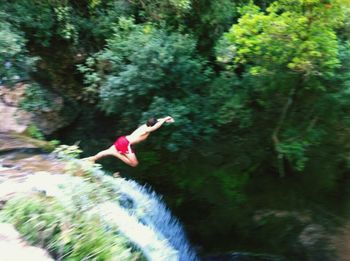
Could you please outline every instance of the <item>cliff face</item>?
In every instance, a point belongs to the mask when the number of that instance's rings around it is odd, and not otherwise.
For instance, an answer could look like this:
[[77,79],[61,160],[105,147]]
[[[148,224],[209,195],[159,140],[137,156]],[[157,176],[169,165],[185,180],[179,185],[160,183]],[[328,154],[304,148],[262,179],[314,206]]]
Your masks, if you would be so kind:
[[1,117],[3,121],[3,124],[1,124],[0,131],[4,132],[13,131],[18,132],[22,132],[26,129],[30,122],[31,114],[28,112],[23,111],[19,109],[19,101],[24,93],[24,87],[19,87],[20,92],[16,92],[4,86],[0,86],[0,107]]
[[34,125],[44,134],[50,134],[58,129],[63,127],[70,123],[74,117],[74,115],[69,115],[62,113],[64,110],[64,103],[63,98],[55,94],[51,93],[52,99],[49,101],[52,103],[50,107],[40,108],[33,109],[31,112],[23,110],[20,105],[21,101],[26,97],[26,89],[30,86],[26,84],[20,83],[11,88],[0,85],[0,117],[2,121],[0,128],[0,132],[12,132],[21,133],[25,131],[29,126]]

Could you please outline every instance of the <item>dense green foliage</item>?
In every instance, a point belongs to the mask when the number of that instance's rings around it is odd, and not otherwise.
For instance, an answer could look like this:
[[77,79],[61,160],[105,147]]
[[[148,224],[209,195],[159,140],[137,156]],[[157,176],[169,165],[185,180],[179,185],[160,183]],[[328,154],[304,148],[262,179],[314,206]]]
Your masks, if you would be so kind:
[[40,111],[44,111],[53,107],[53,99],[52,94],[51,94],[46,90],[42,88],[37,84],[33,83],[25,89],[25,92],[24,97],[20,102],[20,104],[21,108],[27,111],[31,111],[33,112]]
[[[329,98],[344,90],[334,87],[331,79],[335,77],[335,69],[341,67],[338,54],[341,43],[337,38],[335,29],[341,26],[344,16],[344,11],[337,1],[330,6],[318,1],[276,1],[266,9],[266,14],[254,5],[249,5],[242,8],[243,14],[239,21],[222,39],[218,47],[218,60],[225,63],[230,63],[236,66],[241,65],[246,65],[247,73],[243,75],[242,81],[251,81],[249,90],[238,91],[230,100],[232,112],[228,111],[225,103],[225,114],[232,114],[238,106],[250,112],[250,116],[258,115],[260,110],[264,109],[264,115],[275,115],[275,122],[266,126],[269,130],[277,156],[280,174],[284,175],[284,161],[287,160],[299,171],[303,169],[308,158],[307,151],[312,147],[319,144],[329,131],[334,132],[334,116],[342,116],[341,112],[329,115],[329,106],[334,108],[339,101]],[[246,102],[254,102],[260,106],[253,114],[255,108]],[[240,96],[245,95],[245,99],[238,102],[239,98],[234,99],[235,95]]]
[[[295,196],[296,179],[305,194],[305,201],[316,198],[322,190],[325,198],[336,190],[348,171],[350,155],[349,137],[350,39],[349,3],[345,0],[272,0],[246,1],[222,0],[218,1],[198,0],[112,0],[66,1],[38,0],[35,5],[23,0],[0,3],[5,14],[0,15],[0,44],[3,50],[0,54],[0,63],[5,64],[10,59],[16,73],[29,73],[33,87],[29,89],[26,104],[27,109],[50,105],[38,100],[46,95],[45,88],[55,91],[71,102],[79,103],[79,116],[73,126],[56,135],[68,142],[82,141],[82,147],[87,155],[110,145],[117,134],[129,132],[150,116],[172,115],[177,122],[160,130],[136,151],[141,163],[137,170],[124,169],[126,173],[141,182],[148,183],[165,196],[170,206],[189,228],[190,235],[199,243],[211,249],[220,248],[215,240],[216,234],[224,239],[236,234],[247,225],[246,217],[259,208],[265,207],[256,199],[257,181],[274,179],[261,190],[270,188],[271,197],[279,197],[285,205],[300,206],[296,201],[280,197],[282,190],[287,190]],[[33,64],[32,57],[39,57],[36,72],[33,68],[21,70],[16,65]],[[2,80],[11,78],[6,66],[0,68]],[[281,189],[278,184],[280,178],[293,180]],[[266,207],[275,207],[266,196]],[[226,249],[233,248],[240,244],[233,242]],[[243,205],[247,206],[246,211],[238,211]],[[118,169],[123,168],[118,161]]]
[[35,63],[36,59],[28,56],[28,52],[25,47],[26,40],[23,36],[23,33],[17,30],[10,23],[6,21],[7,16],[4,13],[0,12],[0,64],[2,65],[0,68],[0,83],[8,83],[10,84],[19,80],[23,80],[27,75],[30,70],[30,67]]
[[[80,66],[80,71],[85,73],[85,81],[88,85],[85,92],[97,97],[100,108],[108,113],[118,114],[120,120],[125,123],[125,131],[135,127],[135,123],[158,114],[161,110],[163,115],[168,114],[177,119],[177,125],[182,126],[175,129],[172,133],[161,139],[170,150],[176,150],[180,147],[193,145],[190,142],[200,136],[204,136],[211,131],[210,116],[204,118],[200,116],[209,111],[205,103],[206,89],[210,75],[210,70],[206,68],[203,60],[196,56],[195,42],[190,36],[177,33],[168,33],[163,29],[158,29],[150,24],[142,25],[135,25],[133,21],[121,18],[112,38],[108,39],[107,48],[100,52],[94,57],[88,59],[85,66]],[[193,121],[202,121],[202,124],[192,125]],[[127,110],[131,106],[134,110]]]

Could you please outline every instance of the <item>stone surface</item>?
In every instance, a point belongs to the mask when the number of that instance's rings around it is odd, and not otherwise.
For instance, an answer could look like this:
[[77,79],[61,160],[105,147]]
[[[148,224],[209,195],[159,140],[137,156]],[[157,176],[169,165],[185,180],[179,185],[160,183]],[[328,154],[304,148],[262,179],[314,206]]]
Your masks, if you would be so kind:
[[52,94],[53,100],[52,99],[53,106],[34,113],[25,111],[20,108],[20,101],[24,98],[25,90],[28,86],[27,84],[20,83],[12,88],[8,88],[4,86],[0,86],[0,118],[2,122],[0,126],[0,132],[7,132],[11,131],[21,133],[25,131],[29,126],[33,124],[39,128],[44,134],[50,134],[56,130],[68,124],[67,119],[63,118],[61,115],[64,105],[63,99],[57,95]]
[[32,154],[31,150],[38,150],[38,145],[43,141],[39,141],[16,134],[6,133],[0,133],[0,201],[6,201],[14,195],[19,194],[33,193],[33,188],[26,184],[26,179],[35,173],[41,173],[62,174],[65,168],[65,164],[62,162],[57,160],[46,154]]
[[0,151],[6,151],[18,149],[34,149],[38,147],[37,145],[32,142],[31,143],[31,139],[27,139],[23,137],[10,133],[4,133],[0,132]]
[[17,170],[19,174],[22,173],[32,174],[33,173],[42,171],[49,172],[53,174],[59,174],[63,172],[64,168],[64,164],[56,160],[52,159],[48,159],[49,156],[45,155],[29,155],[25,158],[22,157],[26,154],[21,155],[16,153],[13,157],[9,156],[2,161],[2,166],[9,166],[8,170],[9,172],[9,168],[15,174]]
[[25,154],[18,157],[18,153],[14,153],[5,156],[0,159],[0,166],[2,166],[0,169],[0,201],[6,201],[10,199],[13,195],[36,193],[37,191],[33,185],[26,180],[31,178],[32,174],[36,174],[38,175],[42,173],[43,178],[48,172],[52,175],[57,174],[63,174],[65,166],[62,162],[52,159],[45,155],[32,155],[28,154],[24,157]]

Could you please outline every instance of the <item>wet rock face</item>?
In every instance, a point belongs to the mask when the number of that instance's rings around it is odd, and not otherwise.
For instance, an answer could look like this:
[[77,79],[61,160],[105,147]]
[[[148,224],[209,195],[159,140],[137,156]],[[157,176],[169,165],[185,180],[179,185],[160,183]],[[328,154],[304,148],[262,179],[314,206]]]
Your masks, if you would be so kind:
[[4,261],[25,260],[46,261],[51,261],[53,260],[48,254],[45,250],[37,247],[29,246],[20,236],[16,229],[10,224],[4,223],[0,223],[0,246],[1,260]]
[[17,193],[32,193],[33,191],[31,187],[25,185],[25,180],[34,173],[41,172],[49,172],[55,174],[60,174],[64,172],[65,166],[62,162],[52,158],[48,155],[43,153],[37,154],[40,150],[37,146],[39,141],[15,134],[7,133],[0,133],[0,203],[5,202]]
[[[48,173],[53,174],[51,175],[64,173],[65,165],[62,163],[50,158],[46,155],[32,155],[20,152],[13,152],[0,157],[0,209],[1,207],[1,202],[4,203],[16,195],[27,195],[36,194],[40,192],[46,193],[45,188],[43,191],[32,181],[35,173],[37,175],[42,174],[43,177],[47,177]],[[47,185],[51,181],[48,179],[40,181]]]
[[57,95],[52,94],[53,100],[51,101],[53,105],[51,108],[46,108],[42,110],[34,112],[28,112],[21,109],[19,104],[25,95],[25,91],[28,86],[27,84],[20,83],[12,88],[8,88],[5,86],[0,86],[0,117],[1,121],[0,128],[0,132],[7,132],[11,131],[21,133],[25,131],[29,126],[33,124],[39,128],[43,133],[47,135],[52,133],[58,129],[67,125],[69,121],[63,117],[61,112],[64,108],[64,102],[62,98]]
[[19,132],[19,133],[24,131],[30,123],[31,115],[30,113],[23,111],[18,108],[18,101],[21,95],[23,95],[23,87],[21,93],[17,92],[18,96],[8,95],[15,92],[11,91],[3,86],[0,86],[0,116],[2,123],[0,126],[0,132],[6,132],[10,131]]
[[2,153],[13,150],[20,149],[33,149],[37,148],[34,144],[30,142],[26,142],[23,138],[19,137],[17,137],[12,133],[1,133],[0,131],[0,154],[2,151]]

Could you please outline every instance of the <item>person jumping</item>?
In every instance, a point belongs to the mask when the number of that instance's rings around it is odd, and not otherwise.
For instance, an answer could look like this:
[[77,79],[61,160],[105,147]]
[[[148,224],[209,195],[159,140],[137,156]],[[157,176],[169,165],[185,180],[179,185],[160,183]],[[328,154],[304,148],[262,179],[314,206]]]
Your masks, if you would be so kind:
[[121,136],[117,138],[113,145],[107,149],[99,152],[96,155],[86,158],[94,162],[104,157],[109,156],[113,156],[118,158],[127,164],[133,167],[137,166],[139,162],[138,161],[135,153],[132,147],[133,145],[141,142],[147,139],[150,133],[160,128],[165,122],[170,123],[174,122],[173,118],[169,116],[160,119],[152,118],[148,119],[147,122],[139,127],[129,135]]

